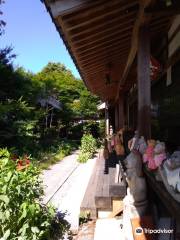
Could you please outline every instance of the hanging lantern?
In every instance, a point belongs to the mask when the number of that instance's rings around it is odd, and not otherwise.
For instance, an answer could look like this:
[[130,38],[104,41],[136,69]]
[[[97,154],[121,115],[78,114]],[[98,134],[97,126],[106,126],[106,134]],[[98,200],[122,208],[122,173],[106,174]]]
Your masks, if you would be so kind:
[[150,60],[150,74],[151,80],[153,80],[157,79],[158,76],[161,71],[161,66],[159,62],[153,57],[151,55]]

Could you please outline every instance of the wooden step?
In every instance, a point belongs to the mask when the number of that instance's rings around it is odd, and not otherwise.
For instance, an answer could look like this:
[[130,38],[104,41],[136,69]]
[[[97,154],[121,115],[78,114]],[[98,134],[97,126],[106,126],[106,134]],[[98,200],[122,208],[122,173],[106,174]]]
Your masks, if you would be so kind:
[[123,201],[118,198],[119,199],[112,199],[112,211],[109,215],[108,218],[113,218],[122,213],[123,209]]
[[144,216],[140,218],[135,218],[131,219],[131,222],[133,234],[134,240],[153,240],[155,239],[155,235],[153,234],[149,234],[143,231],[143,229],[154,229],[154,226],[153,221],[151,216]]
[[[85,194],[83,200],[81,204],[80,211],[83,212],[89,213],[91,219],[96,219],[98,215],[98,211],[113,211],[112,201],[114,198],[123,199],[126,194],[126,185],[122,182],[116,184],[115,182],[115,178],[116,168],[110,167],[109,170],[108,174],[104,174],[105,165],[105,161],[103,157],[102,151],[101,151],[98,158],[97,158],[95,166],[92,174]],[[116,212],[118,211],[117,209]]]
[[109,168],[109,195],[111,198],[116,197],[122,199],[126,196],[126,188],[127,190],[126,184],[123,180],[117,183],[116,184],[115,180],[117,173],[115,168]]

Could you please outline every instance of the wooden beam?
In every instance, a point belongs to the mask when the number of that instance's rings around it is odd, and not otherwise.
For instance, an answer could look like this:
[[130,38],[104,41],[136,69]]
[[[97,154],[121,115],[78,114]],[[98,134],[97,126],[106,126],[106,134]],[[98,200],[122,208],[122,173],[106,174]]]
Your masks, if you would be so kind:
[[123,58],[128,55],[127,54],[127,52],[125,55],[121,55],[114,57],[105,59],[101,61],[92,63],[90,64],[82,65],[81,68],[84,69],[88,70],[90,69],[94,69],[92,68],[96,69],[100,66],[101,68],[101,66],[105,68],[106,69],[108,64],[110,63],[113,64],[119,63],[123,64],[124,67],[125,62],[126,61],[121,59]]
[[[87,66],[83,68],[80,69],[86,74],[92,71],[96,71],[102,69],[105,71],[106,69],[107,64],[109,63],[109,58],[106,62],[94,65],[95,66]],[[124,66],[125,62],[124,60],[123,62],[121,58],[118,59],[116,59],[115,62],[112,62],[112,59],[111,62],[117,64],[123,64]]]
[[159,6],[157,5],[153,7],[148,7],[145,9],[145,13],[152,14],[157,14],[157,15],[162,17],[163,16],[174,16],[178,14],[180,14],[180,2],[178,1],[175,2],[177,3],[173,3],[169,6],[166,6],[164,1],[164,6]]
[[89,36],[88,40],[84,40],[84,39],[78,42],[79,43],[74,43],[74,47],[78,49],[81,49],[85,47],[91,46],[104,42],[106,42],[106,40],[113,39],[114,39],[120,36],[120,34],[124,35],[133,29],[133,25],[130,25],[129,23],[128,27],[124,28],[119,28],[113,31],[113,29],[107,29],[109,30],[105,33],[107,34],[97,34],[97,36],[92,38]]
[[75,50],[73,52],[70,46],[72,46],[72,43],[68,33],[65,30],[65,28],[61,17],[57,17],[59,18],[55,20],[56,24],[56,25],[60,25],[61,27],[62,28],[58,30],[61,35],[61,29],[63,33],[65,33],[67,34],[62,37],[63,41],[66,46],[69,53],[72,58],[73,61],[81,76],[83,81],[84,81],[85,86],[88,88],[88,85],[84,77],[84,74],[82,72],[80,67],[77,62],[78,62],[78,58],[76,53]]
[[79,62],[83,64],[90,63],[90,62],[99,61],[99,60],[107,58],[112,57],[115,55],[119,55],[129,51],[130,46],[126,45],[125,44],[124,48],[121,49],[117,48],[113,48],[112,51],[113,52],[107,51],[102,54],[94,54],[94,57],[93,55],[87,56],[87,59],[84,58],[82,59],[79,58]]
[[120,24],[117,23],[117,24],[109,26],[109,27],[107,26],[104,28],[98,31],[92,31],[87,34],[83,34],[78,37],[74,38],[74,36],[72,39],[73,43],[78,45],[79,43],[82,47],[82,45],[88,43],[86,42],[91,42],[96,41],[105,37],[106,36],[111,36],[113,32],[114,33],[118,33],[123,32],[132,28],[133,28],[134,20],[134,18],[130,18],[125,22],[120,22]]
[[78,57],[81,61],[82,60],[86,59],[90,57],[95,57],[97,55],[104,54],[108,53],[107,54],[112,51],[118,50],[118,48],[120,52],[122,50],[128,46],[130,46],[130,41],[127,41],[127,39],[124,39],[124,40],[120,42],[122,43],[117,42],[110,44],[108,44],[108,48],[106,45],[98,48],[93,51],[86,52],[84,53],[79,53],[78,51]]
[[[95,1],[89,0],[89,5],[87,0],[87,5],[86,9],[83,9],[83,11],[74,12],[71,14],[70,14],[63,16],[63,20],[71,21],[76,22],[77,22],[82,19],[83,19],[84,22],[88,17],[95,17],[98,13],[98,15],[104,13],[108,8],[110,11],[113,10],[115,8],[117,8],[121,5],[119,4],[123,5],[128,4],[133,2],[133,1],[134,0],[116,0],[110,1],[112,2],[105,0],[97,0]],[[92,6],[90,6],[90,2],[91,3],[93,2]],[[136,4],[138,0],[135,0],[134,2],[136,2]],[[75,0],[77,1],[79,0]],[[119,2],[121,1],[121,3]]]
[[118,127],[120,129],[124,127],[125,118],[124,120],[124,98],[122,94],[120,97],[119,95],[118,104],[119,109],[118,110],[119,116],[118,120],[119,118]]
[[130,37],[131,33],[129,32],[127,33],[125,35],[121,36],[121,35],[116,37],[116,38],[105,40],[107,41],[102,41],[97,44],[88,47],[88,44],[87,46],[82,48],[77,48],[79,49],[75,48],[77,51],[78,49],[78,53],[82,53],[80,54],[87,52],[89,52],[91,50],[97,51],[94,49],[99,49],[99,47],[106,47],[108,48],[114,44],[118,43],[117,42],[118,40],[120,45],[122,40],[127,41],[129,41],[127,40],[131,38]]
[[95,33],[98,33],[104,30],[104,29],[112,27],[112,25],[116,25],[119,24],[119,27],[124,25],[124,21],[125,22],[131,21],[131,19],[135,19],[136,15],[134,12],[129,12],[131,13],[126,13],[126,15],[122,15],[116,14],[118,15],[113,18],[107,19],[105,22],[103,18],[101,22],[98,22],[98,25],[94,24],[89,25],[87,29],[87,26],[81,27],[77,29],[73,30],[69,32],[72,36],[72,41],[77,40],[87,34],[89,36]]
[[96,74],[99,73],[104,73],[105,71],[105,66],[99,66],[95,68],[96,67],[94,67],[86,69],[82,69],[83,73],[84,71],[85,76],[90,75],[92,75],[96,73]]
[[162,33],[163,31],[167,33],[168,28],[167,24],[162,24],[162,25],[150,27],[149,31],[150,29],[150,33],[153,37],[153,35],[158,33]]
[[118,130],[119,116],[119,107],[117,103],[115,106],[115,129],[116,133]]
[[156,19],[153,18],[150,24],[151,25],[149,26],[154,25],[160,24],[166,22],[167,23],[171,20],[168,18],[162,18],[162,17],[159,19],[160,18]]
[[131,47],[127,61],[123,74],[119,82],[116,97],[116,101],[118,100],[120,85],[123,85],[128,75],[135,58],[137,51],[138,43],[138,39],[139,29],[145,22],[149,22],[151,17],[149,14],[148,18],[145,14],[145,8],[153,4],[154,2],[154,0],[140,0],[140,7],[138,15],[133,29],[131,41]]
[[150,69],[150,41],[149,28],[146,26],[141,26],[139,30],[138,54],[138,66],[137,70],[138,74],[138,130],[139,136],[144,136],[146,140],[151,138],[151,134],[151,108],[150,110],[151,104],[151,90]]
[[53,1],[46,0],[45,1],[50,8],[51,10],[51,12],[54,18],[56,18],[60,15],[62,16],[66,14],[68,14],[74,11],[76,11],[83,8],[83,7],[87,7],[87,4],[91,1],[83,0],[62,0],[51,2]]
[[[125,14],[125,10],[138,4],[136,3],[138,2],[131,0],[130,0],[128,4],[127,1],[128,0],[124,1],[124,5],[121,2],[121,6],[110,9],[108,7],[105,12],[104,10],[104,13],[100,14],[99,15],[95,8],[96,14],[96,16],[92,17],[88,15],[84,18],[79,18],[79,23],[75,23],[74,19],[70,21],[66,21],[65,24],[67,31],[72,31],[70,30],[76,29],[83,26],[86,26],[92,23],[96,24],[98,21],[109,17],[110,18],[112,17],[113,19],[113,14]],[[112,4],[112,2],[108,2],[110,3],[111,6]],[[127,4],[125,4],[126,1]]]
[[125,48],[125,49],[117,51],[115,52],[114,50],[113,52],[108,54],[109,53],[103,54],[105,55],[94,56],[94,58],[89,58],[85,61],[84,59],[84,61],[80,61],[81,65],[81,66],[92,65],[90,64],[95,64],[100,61],[103,63],[105,61],[107,62],[109,60],[114,60],[112,59],[116,60],[119,57],[125,57],[123,56],[128,55],[128,47]]

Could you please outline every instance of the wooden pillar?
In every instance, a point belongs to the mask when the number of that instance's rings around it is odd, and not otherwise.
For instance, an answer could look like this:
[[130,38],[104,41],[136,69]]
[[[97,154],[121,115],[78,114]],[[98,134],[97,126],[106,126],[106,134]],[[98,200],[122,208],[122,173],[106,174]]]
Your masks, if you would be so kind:
[[120,96],[118,102],[119,102],[118,106],[119,104],[119,121],[118,128],[120,129],[124,127],[124,99],[122,95],[121,98]]
[[118,109],[119,111],[118,107],[119,109],[118,103],[115,107],[115,131],[118,131],[119,123],[119,116]]
[[139,30],[138,54],[138,65],[137,69],[138,75],[138,130],[139,136],[144,136],[148,140],[151,136],[151,119],[150,115],[151,113],[150,109],[151,103],[151,91],[150,70],[150,41],[149,30],[148,26],[141,26]]
[[110,129],[108,128],[110,127],[109,124],[109,116],[108,105],[106,102],[105,107],[105,124],[106,132],[106,136],[110,135],[109,134]]

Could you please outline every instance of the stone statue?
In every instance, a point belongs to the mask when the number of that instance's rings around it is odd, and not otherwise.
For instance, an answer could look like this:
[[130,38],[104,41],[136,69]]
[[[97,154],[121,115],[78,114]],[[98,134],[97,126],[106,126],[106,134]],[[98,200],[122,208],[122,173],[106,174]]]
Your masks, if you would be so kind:
[[167,190],[176,201],[180,202],[180,151],[175,151],[168,159],[164,161],[164,162],[158,169],[158,173]]
[[137,150],[143,155],[145,152],[147,148],[147,144],[143,136],[142,136],[138,139],[137,146]]
[[175,151],[167,161],[165,161],[163,167],[166,174],[168,184],[174,188],[174,190],[180,193],[180,151]]
[[137,177],[141,177],[142,175],[142,161],[140,153],[136,150],[132,150],[131,152],[126,158],[124,162],[125,162],[127,176],[130,176],[132,174],[136,174]]
[[166,158],[167,158],[165,148],[165,143],[163,142],[157,141],[157,142],[154,149],[154,162],[157,168],[158,167],[159,167]]
[[138,218],[146,215],[147,213],[148,207],[147,194],[147,190],[145,178],[143,177],[142,164],[142,155],[145,151],[146,143],[143,138],[138,139],[136,135],[133,140],[129,142],[129,147],[132,147],[131,150],[130,154],[126,157],[125,161],[126,171],[126,179],[128,184],[127,193],[126,197],[123,200],[123,228],[125,239],[131,240],[131,238],[129,238],[129,234],[132,230],[130,218]]
[[127,157],[125,160],[125,164],[127,169],[126,172],[127,182],[128,184],[127,195],[124,200],[124,202],[128,208],[130,212],[131,213],[129,213],[131,217],[136,217],[144,215],[146,211],[147,207],[147,195],[146,182],[144,176],[143,178],[142,165],[142,161],[141,154],[136,150],[132,150],[132,151]]

